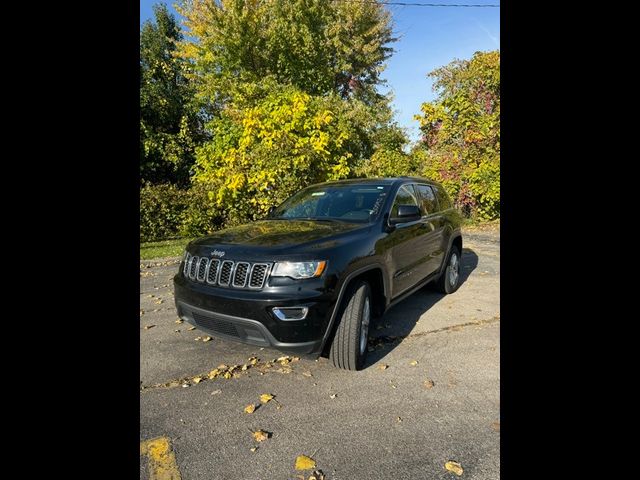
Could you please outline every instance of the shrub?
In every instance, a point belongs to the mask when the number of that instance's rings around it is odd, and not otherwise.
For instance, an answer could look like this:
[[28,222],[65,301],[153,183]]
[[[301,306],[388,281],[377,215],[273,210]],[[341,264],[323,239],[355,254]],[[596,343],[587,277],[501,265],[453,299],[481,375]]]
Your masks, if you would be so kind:
[[207,199],[207,192],[198,188],[183,190],[169,184],[162,184],[158,185],[147,185],[140,189],[140,241],[144,242],[184,236],[189,237],[203,235],[220,227],[221,220],[211,208]]

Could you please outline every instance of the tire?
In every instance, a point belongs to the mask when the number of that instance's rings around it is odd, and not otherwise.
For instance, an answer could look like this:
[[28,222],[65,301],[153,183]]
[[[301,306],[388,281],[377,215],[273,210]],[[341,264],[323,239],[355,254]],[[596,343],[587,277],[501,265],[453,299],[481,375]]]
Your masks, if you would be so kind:
[[350,290],[350,295],[345,298],[346,305],[342,313],[330,350],[329,357],[335,367],[350,370],[360,370],[364,364],[367,354],[367,345],[372,308],[370,285],[364,281],[359,281]]
[[[442,293],[450,294],[456,291],[460,284],[460,275],[461,255],[457,246],[452,246],[447,256],[444,270],[438,279],[435,283],[436,290]],[[452,269],[455,269],[455,273],[452,273]]]

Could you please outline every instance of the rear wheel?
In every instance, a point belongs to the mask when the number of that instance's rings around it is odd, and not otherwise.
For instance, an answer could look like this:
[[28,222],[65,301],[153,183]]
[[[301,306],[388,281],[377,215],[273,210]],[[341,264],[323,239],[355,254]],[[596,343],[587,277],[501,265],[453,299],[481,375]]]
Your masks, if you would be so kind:
[[351,370],[360,370],[364,364],[367,353],[368,336],[371,319],[371,290],[369,284],[364,281],[359,281],[350,291],[350,295],[345,299],[346,305],[343,311],[330,350],[329,357],[335,367]]
[[446,267],[435,284],[437,290],[443,293],[449,294],[455,292],[458,288],[460,283],[461,259],[461,255],[458,247],[454,245],[450,250],[446,262]]

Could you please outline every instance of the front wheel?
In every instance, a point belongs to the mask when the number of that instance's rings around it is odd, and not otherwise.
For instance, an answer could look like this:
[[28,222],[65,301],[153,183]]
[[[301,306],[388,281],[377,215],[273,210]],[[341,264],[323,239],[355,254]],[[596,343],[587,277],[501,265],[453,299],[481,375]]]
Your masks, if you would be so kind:
[[457,246],[452,246],[448,256],[446,266],[440,277],[436,282],[436,289],[442,293],[450,294],[454,292],[458,289],[460,282],[460,265],[461,255]]
[[350,291],[350,296],[345,299],[346,305],[341,316],[331,347],[329,357],[335,367],[351,370],[360,370],[364,364],[367,353],[368,336],[371,317],[371,290],[369,284],[364,281],[359,281]]

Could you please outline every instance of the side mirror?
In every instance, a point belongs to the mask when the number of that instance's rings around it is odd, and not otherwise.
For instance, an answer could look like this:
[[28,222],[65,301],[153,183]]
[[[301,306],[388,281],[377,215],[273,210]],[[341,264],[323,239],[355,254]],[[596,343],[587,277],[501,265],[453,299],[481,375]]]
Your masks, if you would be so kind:
[[391,225],[395,225],[401,223],[416,221],[421,219],[421,213],[419,207],[415,205],[400,205],[398,207],[397,216],[390,218],[389,222]]

